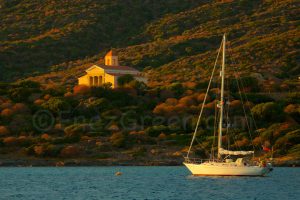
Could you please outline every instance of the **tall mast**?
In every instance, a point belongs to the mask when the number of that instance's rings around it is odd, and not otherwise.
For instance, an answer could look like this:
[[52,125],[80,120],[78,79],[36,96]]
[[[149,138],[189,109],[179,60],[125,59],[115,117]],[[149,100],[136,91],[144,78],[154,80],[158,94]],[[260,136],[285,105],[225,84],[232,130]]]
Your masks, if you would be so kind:
[[218,148],[218,159],[220,159],[221,158],[220,149],[222,146],[222,133],[223,115],[224,97],[224,85],[225,67],[225,50],[226,36],[224,32],[223,39],[223,48],[222,61],[221,76],[221,94],[219,106],[220,108],[220,114],[219,125]]

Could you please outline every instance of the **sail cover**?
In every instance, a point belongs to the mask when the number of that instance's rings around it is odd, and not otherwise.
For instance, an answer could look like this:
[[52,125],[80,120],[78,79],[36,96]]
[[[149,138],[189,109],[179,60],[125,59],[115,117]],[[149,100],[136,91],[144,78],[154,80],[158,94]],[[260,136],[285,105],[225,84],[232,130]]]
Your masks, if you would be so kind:
[[220,154],[227,155],[247,155],[252,154],[255,152],[253,151],[232,151],[221,148],[220,147],[219,152]]

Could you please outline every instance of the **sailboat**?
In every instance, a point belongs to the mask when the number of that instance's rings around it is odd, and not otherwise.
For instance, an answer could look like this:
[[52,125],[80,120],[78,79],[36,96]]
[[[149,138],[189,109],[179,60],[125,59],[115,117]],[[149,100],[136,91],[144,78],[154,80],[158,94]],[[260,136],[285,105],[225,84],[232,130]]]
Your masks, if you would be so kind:
[[[196,126],[188,152],[183,163],[191,172],[194,176],[263,176],[267,174],[272,171],[272,167],[271,163],[261,162],[251,162],[244,158],[248,155],[254,155],[254,151],[233,151],[223,148],[222,143],[223,120],[224,98],[224,90],[225,68],[225,62],[226,34],[224,34],[215,63],[213,70],[204,99],[200,112]],[[219,55],[222,49],[222,62],[220,74],[221,80],[220,100],[217,105],[217,107],[219,110],[218,133],[218,137],[217,158],[213,157],[208,160],[204,160],[195,158],[191,158],[190,154],[192,146],[196,137],[196,136],[206,100],[216,66]],[[235,160],[231,159],[231,157],[235,157]]]

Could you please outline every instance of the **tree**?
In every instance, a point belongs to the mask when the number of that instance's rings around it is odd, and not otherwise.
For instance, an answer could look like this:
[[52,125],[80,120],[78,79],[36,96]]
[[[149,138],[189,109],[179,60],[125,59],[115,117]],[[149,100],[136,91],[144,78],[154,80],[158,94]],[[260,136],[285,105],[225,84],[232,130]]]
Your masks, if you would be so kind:
[[152,137],[156,137],[162,133],[167,133],[169,130],[167,126],[163,125],[158,125],[156,126],[148,127],[145,131],[145,133]]
[[41,105],[43,108],[47,109],[56,113],[60,113],[59,112],[68,110],[70,106],[69,107],[69,103],[64,99],[59,97],[51,97],[49,100]]
[[177,97],[181,95],[182,95],[185,90],[185,89],[182,84],[177,82],[178,83],[172,83],[169,87],[168,85],[168,89],[170,89],[173,93],[174,91],[175,96],[177,96]]
[[120,76],[117,81],[118,82],[118,86],[122,86],[121,87],[128,83],[129,83],[134,80],[134,77],[132,75],[128,74],[125,75],[121,76]]
[[89,124],[75,124],[71,125],[65,128],[64,131],[67,136],[79,136],[89,132],[91,129],[91,128]]
[[118,133],[114,133],[110,138],[110,142],[111,142],[113,146],[118,147],[123,147],[125,144],[125,137],[123,133],[119,132]]
[[279,105],[273,102],[266,102],[268,103],[264,103],[258,104],[251,109],[251,111],[254,117],[255,118],[261,122],[265,122],[263,121],[270,122],[274,122],[279,121],[281,120],[283,116],[282,114],[283,114],[282,110]]
[[112,107],[110,103],[107,99],[103,98],[99,98],[101,99],[97,99],[93,101],[87,105],[89,109],[91,109],[93,111],[100,112],[104,112],[102,111],[108,110]]
[[40,83],[34,81],[28,80],[24,81],[23,81],[19,83],[18,82],[18,86],[24,88],[40,88]]

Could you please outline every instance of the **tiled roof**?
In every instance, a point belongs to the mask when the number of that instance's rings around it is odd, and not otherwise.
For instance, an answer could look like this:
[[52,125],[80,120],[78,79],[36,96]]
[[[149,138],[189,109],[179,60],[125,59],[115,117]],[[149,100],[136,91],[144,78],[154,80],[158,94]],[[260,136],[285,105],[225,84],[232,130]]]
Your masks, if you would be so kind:
[[[130,71],[139,72],[139,71],[131,67],[127,66],[109,66],[101,64],[95,63],[97,64],[93,64],[105,70],[121,70]],[[88,70],[93,67],[93,66],[88,69],[86,70]]]
[[[125,74],[121,73],[106,73],[113,76],[122,76]],[[131,74],[132,76],[137,77],[144,77],[140,74]]]

